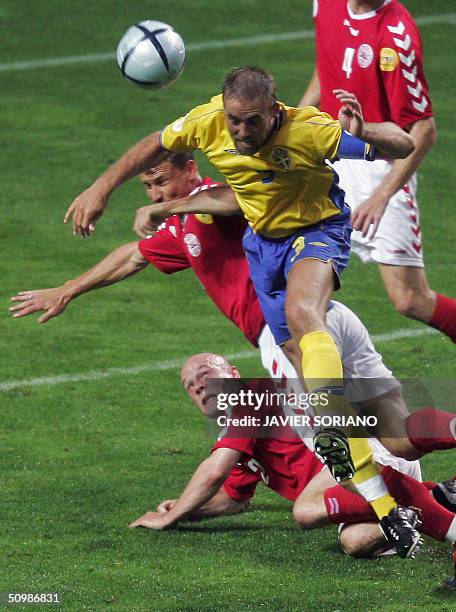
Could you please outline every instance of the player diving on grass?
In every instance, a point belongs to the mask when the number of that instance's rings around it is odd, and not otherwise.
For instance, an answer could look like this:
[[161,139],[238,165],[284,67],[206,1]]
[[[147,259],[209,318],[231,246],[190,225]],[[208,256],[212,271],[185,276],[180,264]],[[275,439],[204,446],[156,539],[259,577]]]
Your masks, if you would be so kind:
[[[254,346],[259,345],[263,364],[271,376],[280,380],[286,379],[296,386],[299,382],[295,370],[276,343],[269,327],[265,322],[249,274],[248,266],[242,247],[242,239],[247,223],[241,216],[230,216],[187,214],[170,216],[157,232],[147,238],[121,246],[85,273],[57,288],[20,292],[12,298],[14,304],[11,308],[13,316],[20,317],[39,311],[44,311],[38,321],[44,322],[62,313],[70,302],[83,293],[113,284],[135,274],[149,264],[169,275],[191,267],[210,297],[225,316],[231,320]],[[346,378],[384,380],[389,384],[377,402],[369,401],[380,395],[374,384],[363,389],[365,403],[359,403],[360,413],[364,410],[395,426],[391,432],[387,431],[382,441],[392,453],[407,459],[414,459],[439,448],[453,448],[456,444],[451,430],[455,415],[432,409],[422,410],[409,416],[398,384],[391,384],[391,373],[386,369],[371,343],[367,331],[356,316],[342,304],[333,302],[325,317],[326,326],[335,340],[343,360]],[[173,153],[164,161],[150,169],[141,176],[149,196],[158,203],[139,209],[135,224],[137,230],[142,236],[154,226],[154,210],[164,216],[166,207],[178,209],[195,202],[197,208],[201,201],[230,201],[231,191],[207,177],[202,180],[192,153]],[[394,524],[396,532],[402,524],[408,540],[408,520]],[[312,449],[310,433],[299,432]],[[398,547],[406,554],[409,550],[400,539]],[[166,200],[179,197],[167,206]],[[373,432],[381,437],[381,432]]]
[[[161,502],[155,512],[149,511],[131,523],[129,527],[143,527],[158,530],[170,528],[183,521],[238,514],[248,507],[258,484],[262,482],[281,496],[293,502],[293,516],[297,523],[305,529],[313,529],[333,523],[343,525],[339,537],[342,549],[351,556],[364,557],[381,553],[391,547],[382,530],[370,505],[360,496],[337,484],[331,474],[287,425],[272,426],[267,424],[266,418],[281,412],[281,404],[277,400],[266,407],[264,403],[255,413],[262,424],[241,426],[234,424],[223,429],[209,456],[198,466],[179,498]],[[370,441],[383,476],[398,500],[406,506],[412,506],[419,509],[422,532],[438,540],[447,540],[453,545],[456,539],[456,494],[448,492],[443,504],[438,504],[431,491],[440,491],[446,484],[422,483],[419,462],[395,458],[374,439]],[[228,379],[239,380],[239,370],[222,356],[208,353],[191,356],[183,365],[181,371],[181,382],[187,394],[203,415],[210,418],[229,418],[221,411],[215,393],[214,383],[219,379],[224,385]],[[267,391],[267,380],[242,382],[237,392],[248,387],[257,391]],[[233,408],[228,414],[232,420],[244,413]],[[230,391],[236,393],[235,387],[230,385]]]
[[[346,92],[340,92],[341,109],[338,122],[311,107],[300,109],[291,108],[278,101],[272,76],[260,69],[247,67],[233,70],[225,78],[222,93],[165,128],[140,141],[96,180],[94,184],[74,201],[66,212],[65,221],[73,217],[73,232],[86,237],[108,204],[109,195],[123,183],[163,158],[167,150],[178,151],[200,149],[225,177],[235,193],[240,207],[249,223],[243,242],[256,292],[263,312],[277,344],[281,345],[305,380],[308,390],[330,396],[327,414],[344,414],[349,409],[343,395],[343,369],[336,345],[325,325],[324,318],[329,298],[340,283],[339,278],[348,261],[350,245],[350,212],[336,178],[326,161],[341,158],[373,159],[377,153],[390,158],[403,158],[413,151],[413,141],[403,130],[391,123],[368,124],[363,121],[361,107],[354,96]],[[376,467],[366,440],[354,437],[348,445],[345,433],[323,430],[316,434],[315,445],[340,480],[350,478],[360,492],[373,506],[379,518],[389,516],[394,522],[397,507]],[[410,524],[410,551],[417,545],[416,534]]]

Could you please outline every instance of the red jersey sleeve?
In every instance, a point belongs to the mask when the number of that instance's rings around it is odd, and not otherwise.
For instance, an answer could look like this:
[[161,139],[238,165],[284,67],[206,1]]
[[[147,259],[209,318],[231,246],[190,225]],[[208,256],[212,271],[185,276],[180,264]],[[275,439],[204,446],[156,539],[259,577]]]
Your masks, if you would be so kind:
[[388,103],[391,120],[402,127],[406,126],[433,115],[432,108],[423,66],[423,49],[420,34],[416,25],[409,13],[405,9],[398,14],[390,15],[386,14],[379,29],[378,50],[378,72],[382,80]]
[[235,438],[225,437],[218,440],[212,449],[212,452],[219,448],[229,448],[244,453],[239,462],[231,471],[224,483],[225,492],[233,499],[240,501],[248,500],[254,495],[257,485],[262,479],[261,472],[257,467],[256,462],[253,462],[253,469],[248,466],[253,457],[253,451],[255,444],[255,439],[249,438]]
[[180,229],[177,224],[181,224],[179,218],[175,216],[167,220],[164,225],[153,235],[138,242],[138,247],[141,253],[151,264],[164,273],[171,274],[191,267],[186,253],[183,248],[182,244],[177,237],[177,233]]

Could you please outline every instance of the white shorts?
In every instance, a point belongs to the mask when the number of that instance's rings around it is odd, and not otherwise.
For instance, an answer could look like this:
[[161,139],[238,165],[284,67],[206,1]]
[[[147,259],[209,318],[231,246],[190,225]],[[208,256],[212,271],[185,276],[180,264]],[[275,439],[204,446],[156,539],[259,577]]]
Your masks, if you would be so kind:
[[[366,328],[357,316],[347,306],[335,301],[331,301],[329,310],[326,316],[326,324],[329,332],[335,341],[342,359],[346,397],[349,402],[359,402],[375,398],[393,389],[400,388],[400,383],[393,377],[392,373],[384,364],[381,356],[375,349]],[[281,349],[276,343],[268,326],[264,327],[258,341],[263,367],[268,371],[271,378],[281,380],[280,392],[288,394],[294,393],[298,395],[306,393],[293,366]],[[313,441],[314,431],[310,426],[295,429],[306,445],[313,451]],[[293,407],[284,404],[284,412],[288,415],[296,414]]]
[[[364,263],[372,262],[411,267],[424,267],[421,237],[419,210],[416,197],[417,180],[415,174],[406,185],[391,198],[386,209],[374,238],[365,237],[358,231],[353,231],[351,236],[352,250]],[[343,159],[333,164],[333,168],[339,176],[339,185],[345,191],[347,204],[354,210],[362,203],[367,200],[391,169],[391,163],[383,160],[377,160],[373,162]]]

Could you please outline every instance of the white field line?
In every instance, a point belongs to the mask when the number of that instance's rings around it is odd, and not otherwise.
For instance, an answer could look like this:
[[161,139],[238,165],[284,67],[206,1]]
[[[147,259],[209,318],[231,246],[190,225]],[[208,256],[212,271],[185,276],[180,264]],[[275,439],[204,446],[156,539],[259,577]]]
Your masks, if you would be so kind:
[[[275,34],[268,34],[232,39],[206,41],[198,43],[189,43],[186,47],[187,52],[203,51],[242,46],[250,46],[273,43],[283,41],[304,40],[314,38],[314,30],[300,30]],[[100,62],[114,60],[115,56],[115,52],[107,52],[103,53],[60,57],[5,63],[0,63],[0,72],[11,71],[17,71],[58,66],[63,66],[71,64]],[[448,13],[446,14],[438,14],[419,17],[415,19],[416,23],[420,26],[439,24],[456,25],[456,13]]]
[[[24,387],[44,385],[53,385],[62,383],[75,382],[91,381],[122,376],[130,376],[152,371],[155,372],[177,369],[181,367],[185,357],[178,358],[159,362],[150,362],[140,365],[132,367],[120,367],[74,374],[66,374],[30,379],[6,381],[0,383],[0,391],[9,391],[20,387]],[[374,343],[380,343],[438,333],[436,330],[426,327],[416,329],[401,329],[388,333],[371,336]],[[258,351],[252,350],[244,351],[226,355],[228,360],[240,360],[249,358],[258,355]]]

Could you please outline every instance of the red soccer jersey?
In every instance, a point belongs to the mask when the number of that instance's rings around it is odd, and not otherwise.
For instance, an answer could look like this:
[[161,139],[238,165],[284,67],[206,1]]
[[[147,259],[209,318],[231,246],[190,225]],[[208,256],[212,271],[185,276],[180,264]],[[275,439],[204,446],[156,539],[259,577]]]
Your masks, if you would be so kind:
[[378,10],[355,16],[349,9],[347,0],[315,0],[314,14],[316,31],[317,66],[321,89],[320,109],[336,118],[341,105],[332,92],[333,89],[345,89],[355,94],[361,103],[365,120],[369,122],[393,121],[403,128],[433,114],[423,67],[422,43],[418,29],[409,12],[396,0],[387,0]]
[[227,494],[232,498],[239,501],[250,499],[254,494],[257,485],[261,480],[270,488],[287,499],[294,501],[313,477],[321,471],[323,464],[304,444],[301,439],[297,437],[284,439],[268,438],[236,438],[224,437],[215,444],[212,450],[220,448],[230,448],[242,452],[242,457],[225,481],[224,488]]
[[[153,236],[139,241],[138,246],[141,253],[149,262],[164,273],[171,274],[188,268],[192,268],[209,296],[227,318],[233,322],[253,345],[257,346],[257,340],[265,323],[249,274],[248,266],[242,246],[242,237],[247,224],[242,216],[224,216],[191,214],[183,217],[175,215],[167,219],[164,225]],[[206,177],[195,192],[221,184]]]
[[[253,416],[258,419],[258,424],[229,424],[222,431],[222,436],[213,447],[213,451],[219,448],[229,448],[241,452],[242,456],[224,483],[224,489],[230,497],[239,501],[251,498],[254,494],[257,484],[262,480],[270,488],[287,499],[294,501],[313,477],[321,471],[323,465],[286,423],[278,423],[270,424],[272,418],[283,416],[283,409],[277,398],[277,390],[270,379],[256,379],[243,384],[238,390],[251,391],[265,395],[269,394],[270,401],[266,398],[259,409],[254,409],[254,405],[234,407],[228,410],[227,416],[234,417]],[[229,392],[236,391],[234,386]]]

